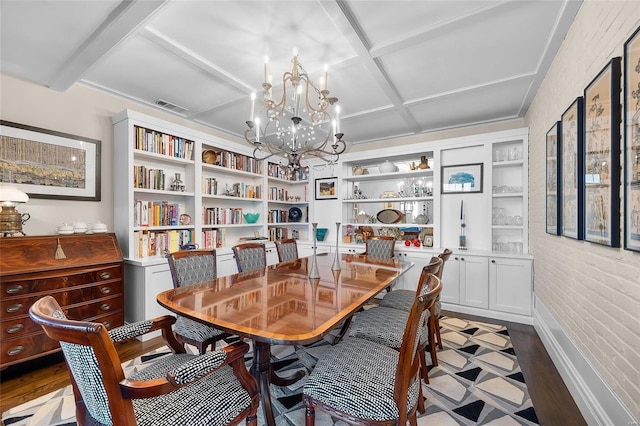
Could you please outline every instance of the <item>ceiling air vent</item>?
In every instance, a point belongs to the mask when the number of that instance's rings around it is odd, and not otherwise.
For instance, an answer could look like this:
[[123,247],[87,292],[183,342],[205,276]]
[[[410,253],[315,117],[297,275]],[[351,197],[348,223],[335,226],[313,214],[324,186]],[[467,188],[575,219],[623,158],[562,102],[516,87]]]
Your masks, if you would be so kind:
[[165,109],[169,110],[173,112],[182,114],[188,111],[188,109],[174,104],[164,100],[160,99],[159,99],[155,101],[155,104]]

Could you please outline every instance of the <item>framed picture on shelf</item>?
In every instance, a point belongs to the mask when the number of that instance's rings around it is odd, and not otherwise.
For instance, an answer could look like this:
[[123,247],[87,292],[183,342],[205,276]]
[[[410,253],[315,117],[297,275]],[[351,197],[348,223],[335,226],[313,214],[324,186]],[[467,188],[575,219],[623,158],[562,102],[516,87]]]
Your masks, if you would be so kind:
[[483,163],[474,163],[472,164],[467,164],[446,166],[442,166],[441,171],[441,181],[442,183],[441,194],[468,193],[483,193]]
[[584,179],[584,162],[583,129],[584,125],[583,98],[578,96],[561,116],[561,168],[563,176],[562,182],[561,227],[563,236],[576,239],[583,240],[583,225]]
[[97,201],[101,200],[100,178],[101,174],[101,141],[25,125],[6,121],[0,121],[0,149],[2,160],[0,173],[2,182],[12,182],[22,191],[34,198]]
[[620,247],[619,198],[620,139],[619,122],[621,58],[616,56],[607,64],[585,89],[584,93],[585,113],[585,180],[585,231],[584,240],[613,247]]
[[624,191],[625,195],[624,214],[624,249],[640,252],[640,66],[640,26],[624,44],[624,130],[625,139],[624,150],[625,166]]
[[546,232],[553,235],[561,235],[561,221],[560,210],[562,199],[562,181],[561,158],[560,154],[561,146],[561,133],[562,123],[558,120],[546,134]]
[[315,179],[315,199],[317,200],[338,199],[337,195],[338,177],[329,177],[327,178],[319,178]]

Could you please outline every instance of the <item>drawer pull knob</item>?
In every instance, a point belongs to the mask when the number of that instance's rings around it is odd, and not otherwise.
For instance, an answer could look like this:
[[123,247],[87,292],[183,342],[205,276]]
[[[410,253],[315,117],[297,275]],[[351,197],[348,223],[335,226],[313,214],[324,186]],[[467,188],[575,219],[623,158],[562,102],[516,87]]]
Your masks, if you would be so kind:
[[21,285],[17,285],[9,287],[8,287],[6,291],[9,294],[17,294],[21,292],[25,288]]
[[24,346],[14,346],[16,347],[12,347],[7,350],[7,354],[10,356],[14,356],[19,354],[20,353],[24,350]]
[[111,305],[109,303],[105,303],[100,306],[100,310],[107,311],[111,309]]
[[13,304],[7,307],[6,310],[9,313],[15,313],[20,311],[23,309],[23,305],[20,303],[16,303],[18,304]]
[[100,278],[103,279],[107,279],[111,278],[111,273],[109,272],[103,272],[100,274]]
[[110,321],[106,321],[102,324],[108,329],[111,328],[112,324],[112,322]]
[[100,291],[101,294],[107,294],[111,293],[111,288],[109,287],[103,287]]
[[21,324],[17,324],[7,327],[6,332],[8,334],[14,334],[19,332],[23,330],[24,326]]

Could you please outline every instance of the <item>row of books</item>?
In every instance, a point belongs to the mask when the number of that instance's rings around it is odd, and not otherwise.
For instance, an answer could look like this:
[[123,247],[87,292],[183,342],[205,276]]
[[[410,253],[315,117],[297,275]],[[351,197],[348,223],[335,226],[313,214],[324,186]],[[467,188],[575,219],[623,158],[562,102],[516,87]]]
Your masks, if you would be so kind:
[[165,155],[172,157],[191,160],[193,156],[194,142],[190,140],[137,126],[134,126],[135,135],[134,144],[135,149]]
[[180,247],[186,244],[194,242],[194,238],[193,231],[186,230],[152,231],[145,230],[134,232],[134,251],[135,257],[141,258],[155,256],[160,256],[180,250]]
[[205,208],[203,218],[205,225],[236,224],[243,224],[243,208],[231,208],[213,207],[211,208]]
[[275,186],[273,186],[269,188],[269,200],[285,201],[289,201],[289,194],[287,189],[286,188],[282,188]]
[[284,223],[289,222],[289,215],[288,217],[289,211],[287,210],[279,210],[275,209],[273,210],[269,210],[267,216],[268,223]]
[[168,201],[150,201],[134,200],[134,227],[145,226],[176,226],[179,224],[180,212],[180,205],[176,203],[171,203]]
[[142,166],[134,165],[134,188],[152,189],[161,190],[165,190],[165,172],[161,169],[152,169]]
[[279,164],[273,163],[269,163],[267,173],[268,171],[268,176],[277,178],[282,179],[294,181],[308,181],[309,175],[309,166],[302,167],[294,171],[287,167]]
[[203,233],[203,247],[207,249],[211,249],[223,247],[224,243],[224,230],[205,230]]
[[282,239],[286,239],[290,238],[289,235],[290,233],[288,228],[269,228],[268,231],[268,237],[269,241],[274,241]]
[[226,151],[218,151],[216,154],[216,160],[215,164],[227,168],[249,172],[258,174],[262,173],[259,161],[251,157],[244,155]]

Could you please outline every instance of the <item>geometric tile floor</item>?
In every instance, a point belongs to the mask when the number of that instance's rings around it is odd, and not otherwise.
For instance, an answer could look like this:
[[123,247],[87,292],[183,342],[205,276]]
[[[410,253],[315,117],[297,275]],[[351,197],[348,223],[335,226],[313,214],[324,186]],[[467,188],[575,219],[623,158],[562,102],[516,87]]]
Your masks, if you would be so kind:
[[[499,426],[522,425],[537,425],[538,421],[533,407],[506,328],[502,326],[447,317],[440,320],[444,349],[438,351],[439,366],[429,369],[430,384],[423,384],[423,394],[426,399],[426,412],[418,418],[418,425],[486,425]],[[67,387],[16,407],[2,414],[3,425],[21,426],[32,425],[75,425],[75,412],[71,387]],[[318,359],[329,346],[334,336],[328,336],[325,340],[306,346],[272,346],[273,366],[280,372],[311,371]],[[272,386],[271,391],[277,426],[304,426],[304,410],[301,400],[301,389],[307,376],[289,387]],[[316,426],[345,426],[344,422],[336,421],[318,410],[316,414]],[[123,364],[126,373],[141,368],[148,357],[144,355]],[[166,348],[160,348],[147,356],[154,359],[160,353],[166,352]],[[259,425],[263,425],[262,411],[259,410]],[[251,362],[249,350],[247,364]]]

